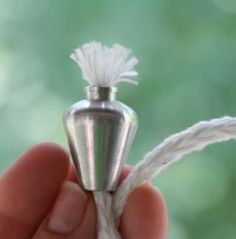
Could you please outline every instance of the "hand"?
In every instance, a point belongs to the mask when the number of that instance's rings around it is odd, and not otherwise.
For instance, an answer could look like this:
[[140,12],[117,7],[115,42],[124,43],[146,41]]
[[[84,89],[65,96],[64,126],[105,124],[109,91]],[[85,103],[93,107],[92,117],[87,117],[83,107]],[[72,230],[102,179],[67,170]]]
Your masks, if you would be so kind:
[[[0,176],[0,239],[96,239],[96,210],[92,195],[91,193],[83,191],[77,182],[74,169],[69,164],[68,154],[58,145],[51,143],[43,143],[32,148],[22,156],[8,169]],[[123,239],[167,239],[167,211],[164,200],[160,192],[147,183],[133,190],[129,198],[121,219],[119,230]],[[131,166],[126,166],[123,171],[121,177],[121,181],[126,177],[131,170]]]

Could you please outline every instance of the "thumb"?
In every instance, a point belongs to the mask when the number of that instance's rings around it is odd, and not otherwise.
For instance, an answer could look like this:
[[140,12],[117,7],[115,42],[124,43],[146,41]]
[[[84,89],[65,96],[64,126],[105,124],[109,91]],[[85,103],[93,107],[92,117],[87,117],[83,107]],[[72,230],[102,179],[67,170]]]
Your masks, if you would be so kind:
[[79,185],[73,182],[66,181],[62,186],[59,194],[50,213],[46,217],[38,229],[33,238],[34,239],[57,239],[61,238],[66,239],[75,239],[79,237],[84,238],[88,238],[95,239],[95,209],[92,205],[92,199],[90,195],[82,190]]

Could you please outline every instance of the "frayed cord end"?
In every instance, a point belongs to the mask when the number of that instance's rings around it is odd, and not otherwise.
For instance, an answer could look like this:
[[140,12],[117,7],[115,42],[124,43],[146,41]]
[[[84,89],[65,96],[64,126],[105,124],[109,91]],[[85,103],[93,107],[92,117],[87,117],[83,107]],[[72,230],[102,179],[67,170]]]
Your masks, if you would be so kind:
[[84,80],[88,81],[89,85],[104,87],[112,87],[121,82],[126,82],[131,83],[137,85],[138,81],[131,78],[138,76],[138,73],[134,70],[134,66],[139,62],[135,57],[130,57],[131,50],[126,48],[119,44],[115,44],[110,48],[98,42],[92,41],[94,42],[84,44],[79,48],[75,49],[74,51],[70,56],[80,67],[82,71],[82,75]]

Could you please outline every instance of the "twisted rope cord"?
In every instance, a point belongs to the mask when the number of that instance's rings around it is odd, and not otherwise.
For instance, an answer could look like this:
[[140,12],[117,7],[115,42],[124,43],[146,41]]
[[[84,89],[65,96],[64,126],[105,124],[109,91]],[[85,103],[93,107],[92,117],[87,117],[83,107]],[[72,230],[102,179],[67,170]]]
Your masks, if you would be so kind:
[[97,219],[98,217],[97,224],[97,230],[98,234],[97,238],[102,239],[121,239],[121,238],[116,228],[115,219],[114,214],[112,210],[112,195],[107,192],[103,192],[95,191],[93,192],[95,201],[97,208]]
[[171,164],[181,159],[185,155],[195,151],[199,151],[206,147],[207,145],[236,138],[236,118],[224,117],[223,118],[215,119],[208,121],[202,121],[187,129],[179,133],[173,135],[164,140],[163,142],[145,155],[144,159],[135,166],[133,170],[122,184],[118,188],[113,197],[109,193],[101,192],[95,192],[94,194],[98,212],[98,239],[120,239],[120,235],[117,231],[115,222],[118,223],[119,219],[126,204],[129,194],[139,185],[157,175]]

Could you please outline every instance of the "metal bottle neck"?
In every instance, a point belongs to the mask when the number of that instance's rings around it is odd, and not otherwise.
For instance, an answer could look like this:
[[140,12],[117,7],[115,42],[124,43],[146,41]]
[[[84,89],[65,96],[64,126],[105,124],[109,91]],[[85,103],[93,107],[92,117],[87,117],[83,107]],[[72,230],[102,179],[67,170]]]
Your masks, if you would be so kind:
[[115,100],[116,96],[117,88],[115,87],[105,87],[93,86],[89,86],[85,88],[86,95],[88,100],[102,100],[100,101],[111,100],[109,101]]

